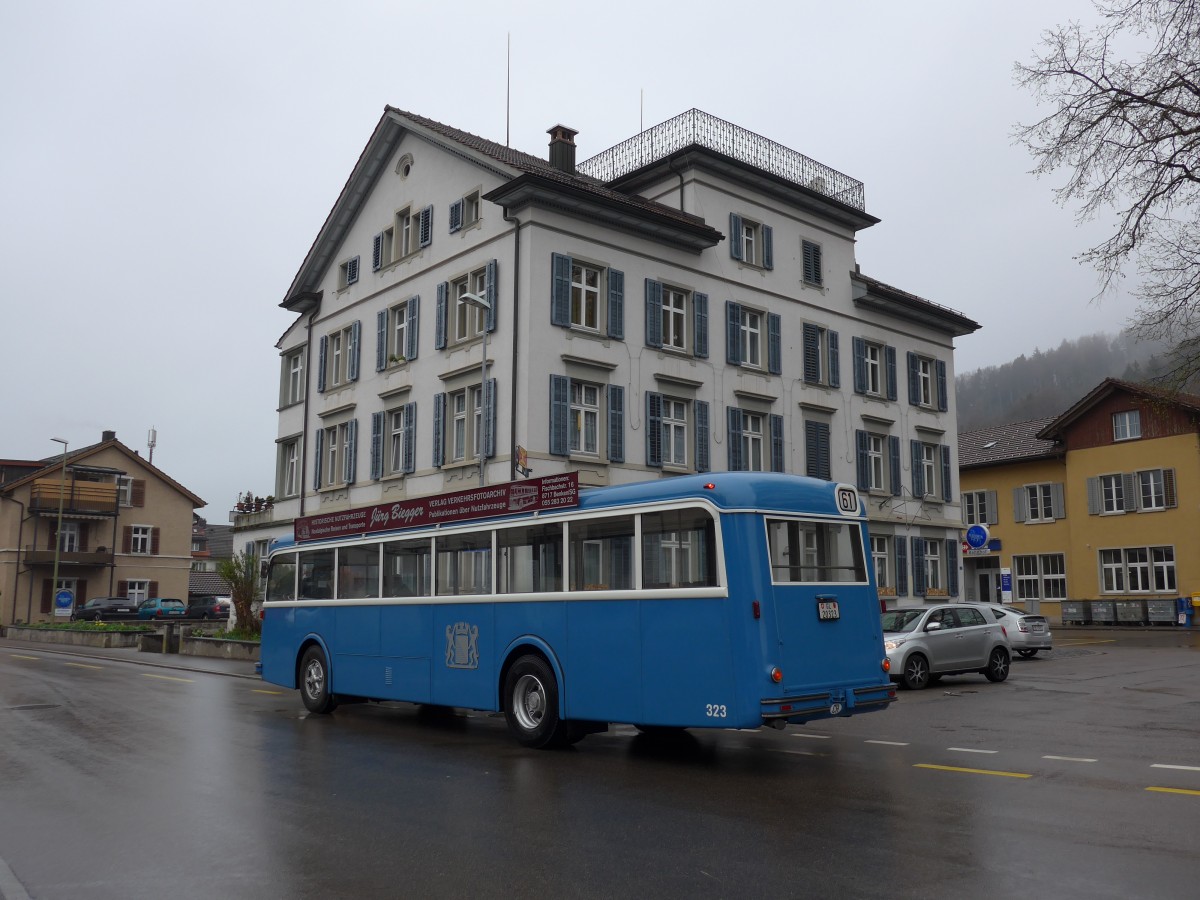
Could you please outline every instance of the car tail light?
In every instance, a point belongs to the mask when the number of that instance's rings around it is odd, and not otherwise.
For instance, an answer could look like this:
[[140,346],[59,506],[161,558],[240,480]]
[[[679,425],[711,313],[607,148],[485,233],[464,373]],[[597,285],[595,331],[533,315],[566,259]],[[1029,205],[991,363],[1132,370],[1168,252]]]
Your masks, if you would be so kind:
[[1019,620],[1017,624],[1017,628],[1020,632],[1025,633],[1029,633],[1029,628],[1027,622],[1023,620]]

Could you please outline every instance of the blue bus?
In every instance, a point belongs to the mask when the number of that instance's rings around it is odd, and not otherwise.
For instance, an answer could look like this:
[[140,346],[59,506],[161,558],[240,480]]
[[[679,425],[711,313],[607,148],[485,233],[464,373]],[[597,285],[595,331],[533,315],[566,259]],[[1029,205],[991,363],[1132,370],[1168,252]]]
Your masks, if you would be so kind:
[[263,680],[298,690],[311,713],[329,713],[341,702],[369,699],[503,712],[514,738],[530,748],[570,744],[615,722],[650,729],[777,727],[883,709],[896,699],[883,642],[865,520],[855,487],[798,476],[735,471],[579,490],[576,473],[298,519],[295,539],[272,548],[263,615],[261,655]]

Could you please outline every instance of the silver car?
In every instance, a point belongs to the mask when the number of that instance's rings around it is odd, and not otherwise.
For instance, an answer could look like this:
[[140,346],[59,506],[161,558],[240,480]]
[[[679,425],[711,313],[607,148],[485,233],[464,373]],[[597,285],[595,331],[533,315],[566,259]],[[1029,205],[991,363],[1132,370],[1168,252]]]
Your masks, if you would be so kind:
[[1011,661],[1011,648],[1005,626],[995,620],[988,607],[971,604],[943,604],[930,606],[898,608],[880,614],[891,679],[910,689],[921,689],[945,675],[980,672],[991,682],[1002,682],[1008,677]]
[[993,614],[994,618],[1006,628],[1012,649],[1023,658],[1031,658],[1041,650],[1052,651],[1052,632],[1048,621],[1042,615],[1030,614],[1018,609],[989,605],[988,610]]

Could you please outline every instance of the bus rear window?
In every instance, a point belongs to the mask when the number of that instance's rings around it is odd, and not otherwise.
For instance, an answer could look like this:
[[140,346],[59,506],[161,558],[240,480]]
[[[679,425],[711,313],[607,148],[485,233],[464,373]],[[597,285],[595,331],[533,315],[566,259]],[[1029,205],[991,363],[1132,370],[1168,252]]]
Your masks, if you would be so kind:
[[857,523],[840,523],[794,520],[767,519],[767,530],[772,578],[773,583],[867,583],[867,578],[860,528]]

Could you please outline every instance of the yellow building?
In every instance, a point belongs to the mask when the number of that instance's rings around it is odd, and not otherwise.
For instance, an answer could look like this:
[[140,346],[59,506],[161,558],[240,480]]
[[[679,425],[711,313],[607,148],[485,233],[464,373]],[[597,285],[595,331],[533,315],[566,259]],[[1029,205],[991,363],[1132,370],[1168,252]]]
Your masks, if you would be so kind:
[[984,546],[964,549],[964,598],[971,601],[1010,601],[1053,620],[1165,624],[1176,621],[1176,599],[1200,590],[1200,396],[1167,394],[1144,386],[1109,378],[1058,417],[960,433],[959,452],[964,527],[987,526]]

